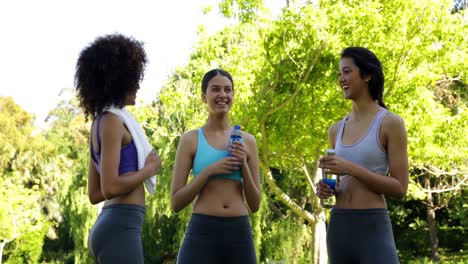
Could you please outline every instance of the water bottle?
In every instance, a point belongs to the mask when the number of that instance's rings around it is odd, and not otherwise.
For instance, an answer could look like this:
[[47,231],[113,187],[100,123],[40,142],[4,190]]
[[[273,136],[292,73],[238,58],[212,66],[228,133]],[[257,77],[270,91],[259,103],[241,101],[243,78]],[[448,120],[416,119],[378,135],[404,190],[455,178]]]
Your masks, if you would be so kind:
[[[322,168],[322,179],[324,183],[326,183],[335,193],[335,187],[337,178],[337,174],[327,173],[324,168],[323,170]],[[336,203],[336,199],[334,195],[326,199],[321,199],[321,206],[328,209],[333,207]],[[333,149],[327,149],[326,152],[326,156],[334,156],[335,154],[335,150]]]
[[[240,129],[240,125],[235,125],[231,133],[229,140],[229,145],[233,144],[233,142],[242,142],[242,137]],[[231,147],[229,147],[229,151],[231,151]],[[232,156],[230,152],[229,154],[231,156]]]

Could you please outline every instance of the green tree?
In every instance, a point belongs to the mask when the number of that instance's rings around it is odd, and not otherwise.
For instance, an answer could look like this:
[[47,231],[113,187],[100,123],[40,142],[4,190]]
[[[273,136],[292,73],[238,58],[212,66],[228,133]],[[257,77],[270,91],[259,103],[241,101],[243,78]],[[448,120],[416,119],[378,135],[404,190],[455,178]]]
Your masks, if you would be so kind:
[[[320,220],[323,214],[313,193],[317,170],[317,160],[327,144],[326,129],[347,112],[348,103],[343,100],[336,84],[336,72],[340,51],[347,46],[366,46],[376,53],[385,66],[386,84],[385,100],[391,111],[402,116],[406,121],[409,139],[409,151],[412,176],[409,199],[429,199],[427,188],[417,183],[417,172],[423,168],[437,168],[442,174],[429,174],[431,181],[446,183],[448,179],[460,179],[466,169],[466,136],[466,104],[457,104],[457,112],[450,111],[436,97],[435,84],[448,76],[455,76],[466,84],[465,68],[467,57],[466,43],[467,27],[460,14],[450,15],[451,2],[389,1],[319,1],[315,3],[291,3],[276,20],[270,20],[261,14],[263,7],[256,1],[221,1],[221,8],[226,16],[238,18],[240,23],[224,29],[213,36],[201,38],[187,66],[176,73],[169,85],[161,91],[160,99],[163,105],[178,112],[171,125],[176,127],[180,124],[192,129],[204,111],[198,103],[200,93],[196,88],[202,73],[214,66],[225,68],[240,80],[240,85],[236,84],[236,105],[232,112],[233,120],[255,135],[259,143],[262,171],[268,191],[291,212],[311,225],[315,239],[311,248],[316,251],[324,225]],[[319,262],[321,252],[313,251],[313,263]],[[169,107],[175,102],[184,102],[181,108]],[[456,199],[460,194],[453,190],[451,194]],[[455,181],[461,186],[464,181]]]
[[55,165],[61,169],[61,178],[58,179],[61,189],[57,196],[61,206],[56,210],[61,216],[61,221],[57,224],[55,228],[58,235],[56,239],[47,239],[44,248],[43,259],[47,261],[60,260],[66,259],[67,262],[82,263],[93,263],[88,253],[88,234],[97,217],[98,207],[92,205],[89,201],[87,194],[87,183],[89,155],[89,127],[90,123],[84,120],[84,116],[78,107],[77,101],[74,98],[69,100],[63,100],[48,114],[47,121],[48,128],[43,132],[45,138],[57,148],[56,154],[57,160]]
[[5,260],[9,263],[27,263],[36,262],[40,257],[44,236],[54,236],[52,226],[56,219],[56,215],[52,211],[56,206],[51,195],[55,194],[57,187],[53,181],[56,171],[52,169],[54,160],[48,157],[55,149],[34,130],[33,117],[16,104],[11,97],[0,97],[0,120],[2,127],[0,134],[0,223],[0,261]]

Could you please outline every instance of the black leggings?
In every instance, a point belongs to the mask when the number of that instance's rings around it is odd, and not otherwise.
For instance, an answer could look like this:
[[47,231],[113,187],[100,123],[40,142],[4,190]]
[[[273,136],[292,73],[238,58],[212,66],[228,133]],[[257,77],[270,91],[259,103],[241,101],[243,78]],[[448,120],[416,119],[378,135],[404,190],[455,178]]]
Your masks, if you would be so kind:
[[398,257],[394,241],[391,222],[388,213],[386,209],[340,209],[332,208],[330,220],[327,232],[327,246],[329,259],[331,264],[339,263],[352,264],[350,263],[369,264],[379,263],[386,264],[395,264],[399,263]]
[[179,251],[177,262],[179,264],[197,264],[201,263],[206,264],[217,264],[221,263],[226,264],[252,264],[256,263],[256,257],[252,234],[248,216],[230,217],[222,217],[197,214],[192,214],[191,218],[188,225],[183,242]]
[[104,207],[89,235],[88,246],[92,257],[95,263],[104,264],[111,263],[115,264],[122,263],[136,263],[134,264],[144,263],[144,259],[141,236],[142,232],[142,226],[145,215],[145,208],[139,205],[121,204],[115,204]]

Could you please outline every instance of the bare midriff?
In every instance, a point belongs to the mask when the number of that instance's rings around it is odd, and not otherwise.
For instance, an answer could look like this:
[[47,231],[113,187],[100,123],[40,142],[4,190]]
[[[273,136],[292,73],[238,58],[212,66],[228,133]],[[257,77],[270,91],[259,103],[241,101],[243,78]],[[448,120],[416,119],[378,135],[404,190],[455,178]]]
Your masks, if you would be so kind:
[[241,182],[228,179],[210,179],[198,196],[193,207],[193,213],[203,214],[207,215],[227,217],[231,217],[248,215],[248,211],[243,199]]
[[336,186],[336,203],[335,208],[358,209],[381,208],[386,208],[386,203],[384,195],[373,192],[358,180],[351,176],[340,176],[340,179]]

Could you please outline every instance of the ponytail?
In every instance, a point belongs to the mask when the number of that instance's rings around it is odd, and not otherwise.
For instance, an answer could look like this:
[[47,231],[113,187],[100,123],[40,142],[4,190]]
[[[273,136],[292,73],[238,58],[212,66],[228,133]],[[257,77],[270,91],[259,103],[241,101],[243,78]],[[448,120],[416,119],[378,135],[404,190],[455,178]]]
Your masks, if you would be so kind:
[[380,106],[384,108],[387,109],[387,108],[382,99],[379,99],[377,100],[379,105]]

